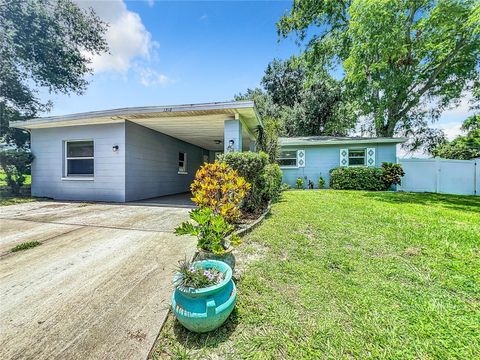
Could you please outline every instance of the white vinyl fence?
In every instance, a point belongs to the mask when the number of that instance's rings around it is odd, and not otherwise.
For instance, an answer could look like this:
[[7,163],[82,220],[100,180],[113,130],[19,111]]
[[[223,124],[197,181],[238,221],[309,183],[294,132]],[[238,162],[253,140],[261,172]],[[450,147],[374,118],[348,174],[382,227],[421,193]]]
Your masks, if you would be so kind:
[[402,179],[402,183],[398,188],[399,191],[419,192],[434,192],[451,194],[474,195],[480,195],[480,159],[472,160],[451,160],[436,158],[434,159],[398,159],[398,163],[402,165],[405,175]]

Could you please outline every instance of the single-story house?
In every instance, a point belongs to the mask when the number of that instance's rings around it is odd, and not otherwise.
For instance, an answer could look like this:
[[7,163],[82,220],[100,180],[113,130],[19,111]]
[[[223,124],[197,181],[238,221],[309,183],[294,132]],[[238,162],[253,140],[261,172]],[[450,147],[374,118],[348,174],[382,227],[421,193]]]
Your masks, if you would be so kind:
[[295,187],[297,178],[302,178],[306,187],[311,180],[316,188],[320,177],[325,180],[325,186],[328,187],[330,178],[329,171],[334,168],[341,166],[371,166],[380,167],[383,162],[397,163],[397,144],[405,142],[406,138],[370,137],[342,137],[320,136],[312,136],[308,137],[284,137],[279,139],[280,149],[279,164],[283,173],[283,182]]
[[[11,122],[11,126],[28,130],[31,134],[31,149],[35,158],[32,165],[32,195],[57,199],[125,202],[187,192],[198,168],[205,162],[212,162],[218,154],[229,151],[255,151],[255,130],[263,123],[252,101],[239,101],[198,104],[126,108],[31,119],[24,121]],[[305,138],[280,138],[282,150],[279,162],[284,173],[284,182],[294,185],[297,177],[307,178],[317,183],[320,175],[328,181],[328,172],[332,167],[361,165],[380,166],[383,161],[396,162],[396,145],[405,139],[381,138],[355,138],[309,137]]]
[[188,191],[196,171],[204,162],[212,161],[218,152],[255,150],[255,129],[262,123],[252,101],[181,105],[126,108],[41,118],[14,122],[10,126],[29,130],[31,134],[31,150],[35,158],[32,165],[32,181],[31,190],[33,196],[70,200],[86,200],[123,202],[150,198]]

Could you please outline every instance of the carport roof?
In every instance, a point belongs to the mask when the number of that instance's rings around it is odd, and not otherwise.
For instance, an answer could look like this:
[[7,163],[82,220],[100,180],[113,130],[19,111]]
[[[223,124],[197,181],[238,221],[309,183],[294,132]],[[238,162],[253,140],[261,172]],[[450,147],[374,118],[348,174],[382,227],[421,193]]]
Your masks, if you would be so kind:
[[96,111],[49,117],[35,118],[24,121],[17,121],[9,123],[11,127],[26,129],[51,128],[79,125],[112,124],[130,121],[179,139],[211,150],[220,150],[224,145],[218,146],[218,140],[223,141],[224,121],[230,119],[239,119],[243,125],[245,143],[248,138],[252,138],[256,127],[262,125],[262,121],[256,109],[253,101],[233,101],[231,102],[221,102],[175,105],[135,107]]

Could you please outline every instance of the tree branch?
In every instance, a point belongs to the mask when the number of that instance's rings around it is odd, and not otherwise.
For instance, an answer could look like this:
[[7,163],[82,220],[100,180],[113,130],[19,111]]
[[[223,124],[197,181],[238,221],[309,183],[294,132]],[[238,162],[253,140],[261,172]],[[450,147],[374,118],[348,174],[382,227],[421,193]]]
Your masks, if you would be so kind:
[[[462,37],[450,54],[448,54],[442,62],[440,62],[434,70],[423,86],[418,91],[413,99],[409,101],[405,107],[397,114],[397,118],[403,117],[412,107],[416,105],[423,94],[433,87],[435,81],[440,74],[465,44],[465,41]],[[407,92],[411,92],[410,88]]]

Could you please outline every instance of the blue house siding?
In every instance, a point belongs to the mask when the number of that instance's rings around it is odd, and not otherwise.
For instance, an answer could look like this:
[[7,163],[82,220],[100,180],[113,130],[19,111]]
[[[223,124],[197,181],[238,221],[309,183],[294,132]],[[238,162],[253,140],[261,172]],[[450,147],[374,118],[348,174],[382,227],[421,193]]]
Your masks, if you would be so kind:
[[[125,181],[126,201],[131,201],[184,192],[188,191],[196,171],[204,161],[204,155],[209,156],[208,151],[196,146],[126,120],[125,124],[126,134],[126,176]],[[178,174],[178,156],[179,152],[187,153],[187,174]]]
[[295,187],[296,179],[299,177],[305,180],[305,186],[309,185],[307,180],[311,180],[317,188],[320,175],[326,180],[326,187],[328,187],[330,178],[329,173],[330,169],[340,166],[340,149],[376,148],[375,161],[376,166],[380,167],[382,162],[396,162],[396,144],[370,144],[350,145],[325,145],[299,146],[282,146],[282,150],[305,150],[305,167],[293,168],[282,168],[283,176],[283,182]]
[[[32,183],[31,187],[33,196],[55,198],[53,199],[110,201],[123,202],[125,197],[125,127],[123,123],[116,124],[75,126],[35,129],[31,129],[31,149],[35,158],[32,165]],[[62,179],[64,174],[64,142],[70,140],[94,140],[94,180],[88,180]],[[112,151],[112,145],[118,145],[120,149],[116,152]]]

